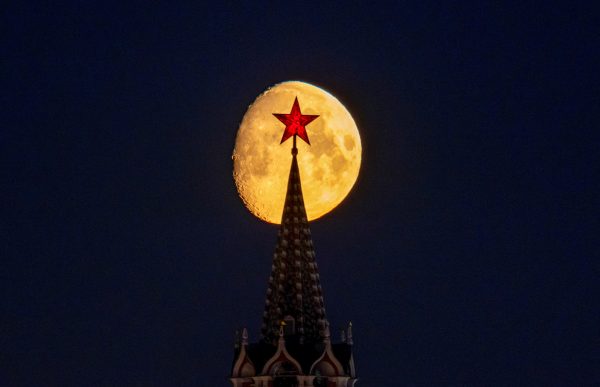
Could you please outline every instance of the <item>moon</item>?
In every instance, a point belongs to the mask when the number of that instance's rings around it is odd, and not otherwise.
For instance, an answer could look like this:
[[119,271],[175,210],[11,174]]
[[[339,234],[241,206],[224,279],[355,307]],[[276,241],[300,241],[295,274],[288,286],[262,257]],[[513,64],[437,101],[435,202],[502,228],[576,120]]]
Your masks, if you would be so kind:
[[280,224],[282,215],[292,157],[291,152],[292,140],[279,144],[285,127],[272,113],[289,113],[295,98],[297,97],[303,114],[315,114],[320,116],[306,126],[311,145],[297,139],[298,161],[305,206],[309,221],[320,218],[338,206],[348,194],[357,180],[361,162],[362,145],[357,125],[349,112],[336,97],[319,87],[301,81],[288,81],[273,85],[255,99],[245,114],[238,130],[233,155],[233,175],[239,195],[250,212],[260,219],[273,224]]

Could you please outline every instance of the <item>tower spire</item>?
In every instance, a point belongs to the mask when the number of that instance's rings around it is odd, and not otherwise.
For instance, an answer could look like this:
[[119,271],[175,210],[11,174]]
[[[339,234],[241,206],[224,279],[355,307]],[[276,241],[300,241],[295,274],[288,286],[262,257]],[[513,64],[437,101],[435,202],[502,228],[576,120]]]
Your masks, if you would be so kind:
[[293,136],[292,157],[284,205],[266,298],[260,342],[253,344],[247,343],[247,330],[243,329],[240,345],[236,348],[231,380],[233,387],[277,385],[300,385],[308,387],[325,386],[335,386],[353,387],[357,382],[352,354],[352,330],[348,327],[348,338],[351,342],[332,343],[331,334],[326,316],[317,265],[303,197],[298,161],[297,136],[309,144],[305,126],[319,116],[302,115],[297,98],[290,114],[274,114],[286,127],[282,142]]
[[262,334],[265,341],[275,343],[280,321],[286,321],[286,334],[296,336],[301,344],[305,340],[314,342],[321,341],[326,320],[324,305],[313,245],[303,198],[297,156],[296,137],[299,136],[310,145],[305,126],[319,116],[315,115],[302,115],[298,100],[296,97],[290,114],[273,114],[286,125],[282,142],[293,136],[292,159],[278,240],[273,258],[272,272],[269,283],[263,321]]
[[301,340],[317,341],[321,340],[326,321],[324,304],[313,244],[304,204],[297,158],[297,148],[293,148],[291,165],[286,196],[278,238],[273,258],[272,272],[269,281],[263,321],[262,334],[265,341],[274,343],[277,339],[279,330],[279,323],[283,320],[286,324],[285,332],[289,335],[295,335]]

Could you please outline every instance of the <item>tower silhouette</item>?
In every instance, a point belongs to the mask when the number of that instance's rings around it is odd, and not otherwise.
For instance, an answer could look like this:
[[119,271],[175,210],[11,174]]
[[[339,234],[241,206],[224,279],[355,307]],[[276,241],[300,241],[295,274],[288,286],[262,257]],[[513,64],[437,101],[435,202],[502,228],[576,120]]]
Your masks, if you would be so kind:
[[353,387],[357,381],[353,356],[352,324],[342,331],[339,343],[333,343],[326,314],[314,249],[304,203],[297,157],[296,138],[294,134],[292,158],[284,207],[268,285],[260,341],[249,344],[247,329],[243,329],[236,339],[230,382],[236,387]]

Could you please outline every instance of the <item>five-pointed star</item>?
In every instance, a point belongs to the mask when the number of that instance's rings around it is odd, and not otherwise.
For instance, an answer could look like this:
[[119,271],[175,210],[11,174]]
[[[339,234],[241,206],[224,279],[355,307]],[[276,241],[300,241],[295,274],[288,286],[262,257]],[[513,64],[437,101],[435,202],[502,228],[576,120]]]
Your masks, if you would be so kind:
[[317,118],[319,115],[303,115],[301,112],[297,97],[296,97],[291,110],[290,114],[281,114],[273,113],[273,115],[286,125],[280,144],[282,143],[291,137],[297,135],[310,145],[310,143],[305,126]]

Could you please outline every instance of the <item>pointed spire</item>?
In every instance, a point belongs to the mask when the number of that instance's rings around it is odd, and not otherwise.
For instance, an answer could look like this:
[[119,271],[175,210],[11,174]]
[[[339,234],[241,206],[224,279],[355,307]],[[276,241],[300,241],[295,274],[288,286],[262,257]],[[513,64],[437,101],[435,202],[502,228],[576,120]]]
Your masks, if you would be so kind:
[[322,293],[312,240],[303,199],[299,169],[296,155],[298,149],[294,147],[292,151],[292,159],[287,190],[277,244],[274,253],[272,271],[265,306],[262,334],[264,340],[273,344],[277,342],[277,337],[280,320],[291,318],[293,325],[288,331],[292,330],[300,342],[305,341],[317,342],[322,340],[323,331],[326,318]]
[[344,329],[340,329],[340,341],[343,343],[347,342],[346,341],[346,333]]
[[247,346],[248,344],[248,333],[246,328],[244,326],[242,333],[242,338],[241,345],[243,346]]
[[352,322],[349,322],[348,328],[347,331],[347,344],[352,345],[353,345],[353,343]]

